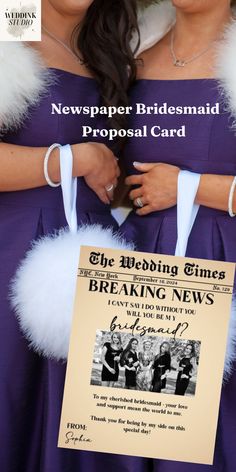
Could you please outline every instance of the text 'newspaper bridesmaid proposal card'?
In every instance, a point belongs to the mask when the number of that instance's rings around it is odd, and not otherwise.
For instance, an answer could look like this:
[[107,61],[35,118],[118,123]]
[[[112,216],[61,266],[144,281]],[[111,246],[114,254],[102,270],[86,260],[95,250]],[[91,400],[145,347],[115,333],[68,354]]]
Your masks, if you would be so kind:
[[58,447],[131,455],[207,464],[212,464],[218,415],[235,265],[228,263],[171,256],[87,247],[83,247],[81,251],[72,331]]

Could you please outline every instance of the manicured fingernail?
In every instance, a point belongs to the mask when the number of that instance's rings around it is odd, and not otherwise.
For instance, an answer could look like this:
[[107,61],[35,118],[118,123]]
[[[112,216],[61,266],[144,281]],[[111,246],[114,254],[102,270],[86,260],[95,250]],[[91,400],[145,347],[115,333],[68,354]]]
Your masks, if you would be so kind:
[[142,162],[134,161],[133,164],[134,167],[144,164]]

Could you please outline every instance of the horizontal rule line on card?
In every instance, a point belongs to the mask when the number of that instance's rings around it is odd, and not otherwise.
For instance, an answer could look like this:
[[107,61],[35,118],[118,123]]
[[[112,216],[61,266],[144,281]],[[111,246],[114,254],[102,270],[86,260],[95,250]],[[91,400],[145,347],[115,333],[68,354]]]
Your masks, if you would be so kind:
[[[185,287],[177,285],[167,285],[163,284],[146,282],[142,281],[132,281],[121,279],[120,278],[115,280],[110,279],[106,279],[103,277],[101,277],[93,275],[90,276],[86,275],[80,275],[79,273],[78,277],[80,277],[88,279],[93,279],[100,280],[108,282],[112,282],[116,283],[121,282],[128,284],[132,284],[136,283],[138,285],[142,285],[149,286],[151,285],[164,288],[175,289],[194,290],[194,288],[192,287]],[[211,289],[212,292],[221,294],[232,295],[232,288],[228,286],[229,290],[229,291],[225,292],[227,291],[215,290]],[[198,291],[205,292],[209,292],[210,289],[205,289],[197,287]],[[211,284],[207,284],[211,286],[213,285]],[[198,283],[199,285],[199,282],[195,282]]]
[[[122,276],[126,275],[129,277],[139,277],[139,279],[133,280],[131,281],[133,282],[146,283],[150,285],[151,283],[156,284],[158,284],[158,282],[150,282],[143,280],[144,278],[136,274],[128,273],[127,274],[123,272],[111,271],[100,269],[95,269],[81,268],[80,266],[79,271],[82,271],[91,272],[90,276],[84,274],[77,273],[79,277],[94,277],[98,278],[100,277],[93,275],[97,272],[105,273],[109,274],[122,275]],[[214,285],[221,287],[225,287],[229,289],[231,291],[225,293],[232,293],[233,285],[229,285],[220,283],[217,282],[219,281],[204,282],[201,280],[188,280],[188,283],[196,284],[209,285],[211,286]],[[145,279],[150,279],[165,280],[173,282],[173,281],[180,282],[186,282],[186,280],[173,278],[174,277],[164,277],[160,276],[158,277],[145,275]],[[170,287],[174,287],[174,283],[169,285]],[[120,279],[115,279],[121,281],[123,281]],[[162,285],[166,285],[164,284],[159,284]]]

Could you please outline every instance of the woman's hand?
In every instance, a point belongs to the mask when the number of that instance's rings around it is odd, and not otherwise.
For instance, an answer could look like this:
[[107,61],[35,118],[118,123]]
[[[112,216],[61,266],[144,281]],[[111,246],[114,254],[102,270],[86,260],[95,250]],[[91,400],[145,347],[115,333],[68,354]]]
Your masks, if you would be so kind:
[[143,207],[139,208],[136,213],[141,216],[146,215],[152,212],[169,208],[177,204],[177,182],[180,169],[175,166],[163,163],[139,163],[135,162],[134,167],[142,173],[138,175],[133,175],[126,178],[126,184],[131,186],[135,185],[139,185],[139,187],[130,191],[129,198],[133,201],[135,206],[140,207],[142,203]]
[[73,176],[83,176],[87,184],[97,195],[104,204],[109,204],[113,197],[114,190],[117,184],[117,180],[120,174],[120,172],[116,158],[111,150],[106,145],[99,143],[85,143],[72,145],[72,149],[74,158]]

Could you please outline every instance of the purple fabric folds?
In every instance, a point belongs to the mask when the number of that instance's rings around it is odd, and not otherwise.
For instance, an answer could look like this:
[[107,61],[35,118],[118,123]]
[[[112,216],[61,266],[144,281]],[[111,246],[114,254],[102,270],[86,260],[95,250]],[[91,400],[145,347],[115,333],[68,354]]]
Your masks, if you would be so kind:
[[[40,357],[28,348],[27,342],[20,331],[14,314],[10,309],[7,297],[10,281],[14,274],[19,263],[35,238],[52,232],[66,225],[60,188],[54,189],[46,187],[23,191],[0,193],[0,344],[0,468],[1,472],[103,472],[108,469],[117,472],[141,472],[145,469],[147,460],[118,456],[61,449],[57,448],[58,432],[66,366]],[[30,111],[29,116],[20,131],[4,136],[4,142],[28,146],[48,146],[54,142],[58,142],[62,144],[82,142],[82,125],[87,124],[98,127],[105,127],[100,117],[95,121],[85,116],[73,115],[51,115],[51,102],[59,102],[68,106],[77,104],[89,106],[99,105],[99,95],[95,81],[57,70],[55,70],[56,81],[39,105]],[[78,179],[78,194],[77,205],[78,223],[97,223],[117,229],[117,224],[111,215],[109,206],[102,204],[95,195],[85,184],[84,179]]]

